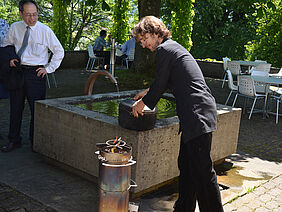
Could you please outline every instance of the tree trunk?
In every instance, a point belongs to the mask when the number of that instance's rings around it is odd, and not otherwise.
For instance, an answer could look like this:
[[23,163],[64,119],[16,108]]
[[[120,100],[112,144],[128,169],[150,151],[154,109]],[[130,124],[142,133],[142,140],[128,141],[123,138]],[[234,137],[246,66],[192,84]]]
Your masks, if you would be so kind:
[[[134,61],[131,67],[130,71],[136,72],[145,73],[151,76],[154,75],[155,71],[155,52],[151,52],[150,50],[142,48],[138,42],[135,48],[135,54]],[[139,20],[146,16],[151,15],[158,17],[160,16],[160,5],[161,1],[159,0],[153,0],[155,1],[149,0],[138,0]]]

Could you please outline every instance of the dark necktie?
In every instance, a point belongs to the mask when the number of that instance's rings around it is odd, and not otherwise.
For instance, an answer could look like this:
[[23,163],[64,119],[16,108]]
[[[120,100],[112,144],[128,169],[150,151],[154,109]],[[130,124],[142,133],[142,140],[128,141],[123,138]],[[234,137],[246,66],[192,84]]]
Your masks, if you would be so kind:
[[19,54],[17,55],[21,58],[22,53],[24,52],[28,44],[28,40],[30,32],[30,28],[29,26],[25,27],[27,28],[25,33],[22,45],[20,49],[17,54]]

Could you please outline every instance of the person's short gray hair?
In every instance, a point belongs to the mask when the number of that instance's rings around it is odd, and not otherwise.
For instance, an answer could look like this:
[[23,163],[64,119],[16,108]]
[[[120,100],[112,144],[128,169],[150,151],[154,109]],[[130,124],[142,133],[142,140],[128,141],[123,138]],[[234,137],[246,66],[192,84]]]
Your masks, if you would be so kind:
[[38,11],[38,6],[36,2],[33,0],[21,0],[18,5],[20,11],[23,12],[24,10],[24,5],[27,4],[34,4],[36,7]]

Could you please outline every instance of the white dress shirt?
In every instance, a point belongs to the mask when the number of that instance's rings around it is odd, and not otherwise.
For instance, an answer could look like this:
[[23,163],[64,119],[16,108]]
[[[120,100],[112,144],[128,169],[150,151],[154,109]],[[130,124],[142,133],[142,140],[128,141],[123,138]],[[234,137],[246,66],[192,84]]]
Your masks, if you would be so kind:
[[134,38],[130,38],[132,39],[126,41],[122,48],[122,50],[125,54],[126,52],[127,57],[129,54],[130,48],[134,48],[135,49],[136,40]]
[[[38,21],[34,26],[30,26],[31,29],[28,41],[28,45],[25,50],[21,56],[21,64],[26,65],[34,66],[41,65],[45,66],[47,73],[51,73],[55,71],[59,67],[62,60],[64,56],[64,50],[62,46],[57,38],[51,29],[47,26]],[[26,29],[27,24],[23,21],[19,21],[12,24],[4,42],[4,46],[9,45],[14,45],[17,53],[21,47]],[[53,54],[52,58],[49,64],[48,61],[49,56],[48,52],[48,48]]]

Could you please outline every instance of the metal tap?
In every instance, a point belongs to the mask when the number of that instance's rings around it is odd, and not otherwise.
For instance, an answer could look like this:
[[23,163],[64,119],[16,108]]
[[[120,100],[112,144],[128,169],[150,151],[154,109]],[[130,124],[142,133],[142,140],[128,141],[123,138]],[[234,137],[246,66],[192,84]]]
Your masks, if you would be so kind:
[[90,95],[92,94],[93,86],[98,76],[103,75],[107,76],[115,85],[116,87],[118,83],[114,76],[110,73],[106,71],[100,70],[96,70],[98,71],[94,71],[94,73],[90,75],[85,85],[84,94],[85,95]]

